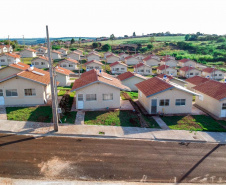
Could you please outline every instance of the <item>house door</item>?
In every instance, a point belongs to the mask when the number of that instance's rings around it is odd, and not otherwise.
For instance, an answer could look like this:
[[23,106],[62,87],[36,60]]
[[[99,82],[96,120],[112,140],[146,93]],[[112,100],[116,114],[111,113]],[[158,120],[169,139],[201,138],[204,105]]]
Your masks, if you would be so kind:
[[4,105],[5,104],[4,101],[3,91],[4,90],[0,89],[0,105]]
[[157,112],[157,99],[152,99],[151,102],[151,114],[156,114]]
[[226,117],[226,103],[224,103],[222,104],[221,117]]
[[77,105],[78,109],[83,109],[84,107],[83,94],[78,94],[78,102],[77,100],[78,106]]

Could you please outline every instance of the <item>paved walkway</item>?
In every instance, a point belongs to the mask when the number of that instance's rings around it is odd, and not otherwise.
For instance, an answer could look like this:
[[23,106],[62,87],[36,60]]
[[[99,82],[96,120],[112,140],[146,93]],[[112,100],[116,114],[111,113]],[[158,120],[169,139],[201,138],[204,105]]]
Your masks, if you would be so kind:
[[158,141],[196,142],[222,143],[226,144],[226,132],[193,132],[182,130],[169,130],[157,129],[145,128],[131,127],[109,126],[86,125],[82,125],[60,124],[58,133],[53,131],[53,124],[49,123],[43,123],[20,121],[0,120],[0,133],[10,133],[21,134],[36,135],[53,136],[76,137],[86,137],[107,138],[136,139],[142,139]]
[[1,106],[0,107],[0,120],[7,120],[7,116],[5,107]]
[[84,121],[85,113],[84,111],[78,111],[76,115],[75,124],[78,125],[84,125]]
[[162,119],[158,116],[153,116],[153,118],[158,124],[161,128],[166,130],[170,130],[170,129]]

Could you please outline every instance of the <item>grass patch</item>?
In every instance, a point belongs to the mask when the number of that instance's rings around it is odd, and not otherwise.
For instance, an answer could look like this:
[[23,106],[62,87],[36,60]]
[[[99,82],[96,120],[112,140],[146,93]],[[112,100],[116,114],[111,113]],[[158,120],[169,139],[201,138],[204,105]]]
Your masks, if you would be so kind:
[[41,122],[45,122],[47,123],[51,122],[52,116],[52,108],[48,106],[42,106],[38,107],[6,107],[7,117],[8,120],[25,121]]
[[85,117],[85,124],[90,125],[99,125],[116,126],[135,127],[140,127],[138,116],[132,111],[92,111],[90,112],[86,112]]
[[156,128],[161,129],[161,128],[153,118],[153,117],[142,115],[143,119],[145,120],[149,127],[150,128]]
[[31,61],[35,58],[21,58],[21,62],[29,65],[31,64]]
[[218,122],[211,117],[210,116],[200,115],[194,115],[192,116],[170,116],[162,117],[162,120],[168,125],[170,129],[180,130],[184,130],[201,131],[210,131],[221,132],[225,132],[226,130],[226,129],[221,126]]
[[71,90],[71,86],[64,86],[62,87],[60,86],[56,88],[59,90]]
[[69,112],[65,114],[61,119],[62,123],[69,123],[74,124],[75,122],[76,117],[77,113],[78,112]]
[[69,90],[61,90],[58,92],[58,96],[63,96],[65,94],[67,94],[65,93]]
[[126,92],[130,97],[132,99],[138,99],[138,92]]

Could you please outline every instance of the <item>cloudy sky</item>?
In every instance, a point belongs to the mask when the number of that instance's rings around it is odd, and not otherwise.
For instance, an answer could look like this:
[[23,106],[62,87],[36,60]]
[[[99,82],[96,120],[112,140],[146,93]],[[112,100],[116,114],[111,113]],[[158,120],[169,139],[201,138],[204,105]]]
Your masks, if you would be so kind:
[[225,23],[226,13],[225,9],[226,5],[226,0],[0,0],[1,6],[1,21],[0,38],[7,38],[9,34],[11,38],[21,38],[23,34],[25,38],[40,37],[45,37],[45,25],[49,25],[50,37],[70,37],[91,36],[89,37],[110,36],[112,33],[116,36],[132,35],[134,31],[139,35],[150,33],[170,31],[172,33],[194,33],[198,32],[207,33],[226,34]]

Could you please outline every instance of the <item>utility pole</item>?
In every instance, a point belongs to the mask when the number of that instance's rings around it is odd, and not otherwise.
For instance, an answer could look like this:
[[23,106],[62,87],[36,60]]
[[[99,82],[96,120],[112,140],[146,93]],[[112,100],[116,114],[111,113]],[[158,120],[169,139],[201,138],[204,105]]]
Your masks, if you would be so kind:
[[52,112],[53,116],[54,130],[55,131],[57,132],[58,130],[58,115],[57,110],[58,104],[56,94],[56,83],[54,70],[52,64],[51,52],[50,47],[49,35],[48,30],[48,26],[46,26],[47,42],[48,53],[49,63],[50,80],[51,84],[52,103]]
[[[22,35],[23,37],[23,50],[25,50],[25,44],[24,39],[24,35]],[[24,57],[22,57],[22,61],[24,64]]]

